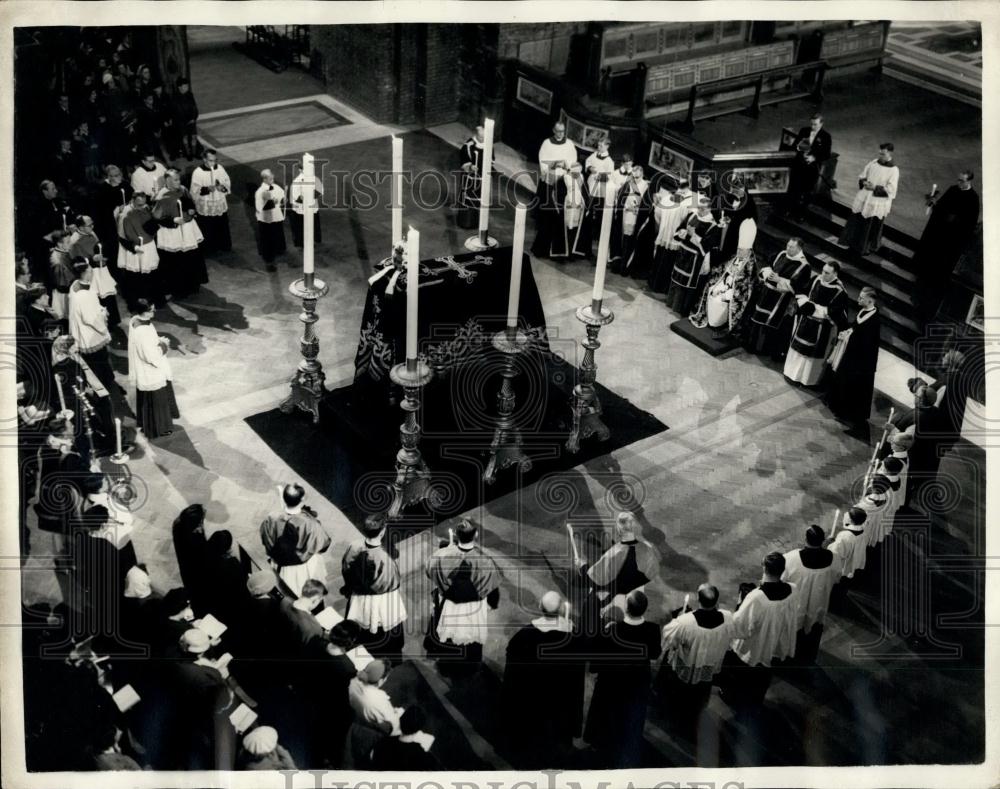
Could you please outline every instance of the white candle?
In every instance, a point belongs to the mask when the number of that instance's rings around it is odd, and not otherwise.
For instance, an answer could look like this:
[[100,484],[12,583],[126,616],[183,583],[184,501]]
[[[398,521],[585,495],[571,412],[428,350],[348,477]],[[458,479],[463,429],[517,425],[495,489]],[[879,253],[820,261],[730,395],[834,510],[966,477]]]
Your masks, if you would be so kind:
[[57,373],[55,378],[60,406],[61,411],[65,412],[67,410],[62,383],[62,375]]
[[839,508],[835,510],[830,535],[831,538],[836,532],[840,519],[841,513]]
[[301,187],[303,214],[303,275],[310,275],[314,273],[314,227],[313,204],[315,197],[315,172],[314,157],[308,153],[303,153],[303,177]]
[[403,220],[402,203],[403,142],[401,138],[392,136],[392,164],[391,187],[391,200],[390,198],[392,230],[391,244],[394,245],[403,240],[403,233],[402,224]]
[[120,188],[120,189],[122,196],[122,204],[124,208],[126,205],[126,197],[125,190],[124,188]]
[[609,182],[604,205],[599,240],[595,275],[592,296],[592,300],[596,302],[602,301],[609,251],[610,237],[616,193],[616,188]]
[[479,219],[479,234],[484,237],[488,230],[489,208],[491,200],[491,187],[494,123],[493,119],[486,119],[484,125],[483,169],[480,212]]
[[183,221],[184,214],[181,200],[177,199],[178,215]]
[[520,290],[524,244],[525,228],[527,209],[524,205],[519,203],[516,208],[515,213],[514,238],[513,242],[511,276],[510,280],[507,317],[507,327],[515,330],[518,324]]
[[406,343],[406,361],[417,360],[417,333],[419,278],[419,232],[410,227],[407,236],[407,320]]
[[62,221],[63,231],[67,230],[67,224],[65,212],[63,212],[62,215]]
[[102,256],[102,249],[100,241],[96,242],[96,251],[98,256]]
[[118,455],[122,455],[122,442],[121,427],[122,427],[121,418],[115,417],[116,447],[116,451]]

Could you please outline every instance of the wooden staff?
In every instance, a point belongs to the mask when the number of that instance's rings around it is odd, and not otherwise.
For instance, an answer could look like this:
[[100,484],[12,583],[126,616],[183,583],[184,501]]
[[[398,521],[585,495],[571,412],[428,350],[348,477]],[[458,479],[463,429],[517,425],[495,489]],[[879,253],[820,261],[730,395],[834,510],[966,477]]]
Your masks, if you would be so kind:
[[879,451],[885,442],[887,437],[890,425],[894,416],[894,407],[891,407],[889,416],[886,422],[880,439],[876,444],[865,477],[864,486],[865,492],[870,484],[871,478],[874,474],[877,461],[877,456]]
[[567,522],[566,524],[566,528],[569,535],[571,546],[575,563],[579,564],[581,560],[575,540],[575,534],[572,525]]

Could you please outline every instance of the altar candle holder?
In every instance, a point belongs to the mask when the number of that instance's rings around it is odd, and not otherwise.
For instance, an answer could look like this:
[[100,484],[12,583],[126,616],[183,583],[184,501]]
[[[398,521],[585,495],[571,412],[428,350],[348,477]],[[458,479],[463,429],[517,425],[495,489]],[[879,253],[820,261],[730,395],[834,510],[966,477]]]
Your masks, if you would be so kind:
[[395,476],[392,486],[392,499],[386,515],[390,520],[399,518],[404,509],[430,497],[431,491],[431,473],[419,449],[419,444],[422,432],[417,420],[421,389],[435,376],[433,371],[422,359],[410,359],[394,366],[390,371],[390,380],[404,390],[404,398],[400,406],[404,414],[404,420],[400,427],[400,448],[396,454]]
[[572,428],[565,445],[568,451],[575,454],[580,450],[580,441],[594,435],[601,441],[606,441],[610,436],[610,431],[601,419],[602,408],[594,386],[598,369],[595,360],[595,352],[602,345],[598,340],[599,330],[614,321],[614,312],[603,307],[602,301],[593,300],[591,305],[578,308],[576,312],[576,319],[585,325],[586,339],[581,343],[586,351],[580,367],[580,380],[574,387],[571,407],[573,416]]
[[319,341],[314,330],[314,325],[319,319],[316,313],[317,301],[329,292],[329,286],[311,272],[293,282],[289,287],[290,293],[302,301],[302,310],[298,317],[304,327],[300,343],[301,360],[296,371],[290,380],[290,395],[280,404],[280,410],[287,414],[297,407],[302,410],[312,414],[314,425],[319,421],[319,401],[326,393],[324,384],[325,374],[318,359],[319,349]]
[[489,460],[483,475],[484,482],[491,485],[496,479],[497,472],[516,464],[522,472],[530,471],[533,465],[531,460],[523,451],[521,433],[517,428],[514,418],[516,399],[512,383],[518,372],[517,364],[519,356],[530,349],[532,341],[525,333],[515,328],[508,327],[496,333],[492,339],[492,346],[503,355],[502,384],[497,396],[498,416],[489,451]]

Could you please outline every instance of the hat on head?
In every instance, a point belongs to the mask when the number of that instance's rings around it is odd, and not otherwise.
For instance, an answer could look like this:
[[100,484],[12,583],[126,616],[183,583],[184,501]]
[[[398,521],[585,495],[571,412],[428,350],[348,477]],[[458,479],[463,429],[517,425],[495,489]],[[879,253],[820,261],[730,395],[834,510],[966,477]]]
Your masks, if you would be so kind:
[[202,631],[196,628],[190,628],[181,635],[179,642],[180,648],[185,652],[193,654],[200,654],[205,652],[211,647],[211,641],[208,635]]
[[386,675],[387,671],[385,662],[381,660],[375,659],[357,674],[366,684],[376,684]]
[[256,596],[260,596],[270,593],[277,585],[275,576],[273,572],[265,570],[261,570],[254,573],[248,577],[247,584],[247,588],[250,594]]
[[168,591],[164,597],[163,602],[164,613],[168,616],[173,616],[180,613],[190,606],[188,594],[184,588],[176,588]]
[[244,736],[243,741],[243,747],[251,754],[257,756],[265,755],[274,751],[278,743],[278,734],[276,730],[269,726],[259,726]]
[[738,247],[740,249],[748,250],[752,249],[757,233],[757,226],[755,220],[751,218],[747,218],[742,221],[739,228]]

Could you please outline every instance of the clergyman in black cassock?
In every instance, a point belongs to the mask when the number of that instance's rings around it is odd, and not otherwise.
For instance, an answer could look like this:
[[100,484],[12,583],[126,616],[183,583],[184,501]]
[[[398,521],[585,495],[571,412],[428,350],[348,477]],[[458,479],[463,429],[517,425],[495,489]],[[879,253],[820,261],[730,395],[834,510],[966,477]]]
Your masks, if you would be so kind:
[[743,183],[737,182],[730,187],[731,192],[722,192],[718,198],[719,204],[720,222],[723,226],[719,247],[719,254],[715,258],[723,263],[729,261],[734,255],[738,247],[740,226],[745,219],[752,219],[759,222],[756,202]]
[[880,322],[874,289],[866,287],[861,290],[858,300],[860,310],[848,328],[842,331],[830,359],[833,375],[827,395],[827,403],[836,416],[846,422],[856,431],[867,429],[867,421],[870,414],[880,343]]
[[571,751],[573,738],[579,736],[582,720],[586,655],[574,630],[559,593],[550,590],[540,599],[541,616],[514,633],[507,645],[502,698],[505,727],[516,755],[515,765],[520,768],[545,768],[565,764],[565,758]]
[[462,173],[459,193],[457,221],[459,227],[466,229],[478,228],[478,220],[481,203],[482,185],[485,163],[485,128],[477,125],[474,136],[465,141],[459,150],[460,166]]
[[625,619],[611,623],[596,644],[591,661],[591,671],[597,675],[583,738],[598,750],[602,758],[602,766],[618,768],[639,766],[641,762],[644,726],[650,692],[651,674],[650,663],[661,655],[660,631],[658,625],[643,618],[649,602],[644,592],[636,589],[627,596]]
[[752,351],[759,354],[766,354],[779,361],[783,357],[789,346],[796,296],[806,293],[811,283],[812,273],[807,259],[802,251],[800,239],[790,238],[786,245],[786,249],[778,253],[771,265],[763,267],[758,274],[761,284],[756,290],[754,300],[749,310],[747,346]]
[[980,203],[979,194],[972,188],[973,174],[970,170],[960,173],[958,184],[950,186],[938,199],[929,198],[930,215],[913,258],[913,267],[917,276],[916,295],[921,312],[926,319],[933,318],[947,291],[951,275],[960,256],[970,244],[979,221]]
[[[626,180],[620,186],[615,194],[615,205],[610,237],[608,262],[612,270],[631,273],[639,235],[647,223],[653,220],[648,194],[649,183],[643,176],[643,168],[635,164]],[[644,276],[648,269],[648,264],[636,268],[635,276]]]
[[551,253],[554,236],[562,231],[563,218],[562,207],[565,191],[565,184],[563,177],[572,165],[579,160],[575,144],[567,138],[565,124],[558,122],[554,125],[552,136],[543,141],[539,151],[539,179],[536,191],[536,235],[530,252],[537,257],[548,257]]

